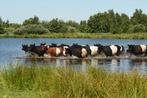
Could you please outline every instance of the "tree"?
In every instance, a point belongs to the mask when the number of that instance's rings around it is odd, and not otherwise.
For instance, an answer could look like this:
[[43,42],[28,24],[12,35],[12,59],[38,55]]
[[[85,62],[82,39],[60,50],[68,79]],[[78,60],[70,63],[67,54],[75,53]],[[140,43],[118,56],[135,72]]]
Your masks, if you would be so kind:
[[133,25],[140,24],[141,24],[142,20],[141,22],[142,19],[141,19],[143,16],[142,10],[140,9],[136,9],[135,12],[134,12],[132,17],[131,18],[131,22]]
[[144,25],[142,24],[138,24],[136,25],[131,25],[129,29],[128,30],[129,33],[134,33],[145,32],[145,28],[146,29]]
[[35,24],[39,24],[39,17],[35,16],[32,18],[30,18],[24,21],[23,24],[24,25]]
[[99,13],[95,14],[96,15],[90,16],[90,17],[87,24],[88,24],[89,28],[90,28],[90,32],[95,32],[93,33],[100,32],[106,33],[112,31],[111,29],[114,28],[115,25],[114,25],[116,21],[115,18],[113,10],[108,11],[110,12]]
[[147,15],[143,13],[141,9],[136,9],[135,12],[134,12],[132,17],[131,18],[131,24],[133,25],[137,25],[141,24],[145,26],[146,28],[146,32],[147,30]]
[[89,26],[88,26],[86,21],[84,20],[80,22],[80,24],[79,28],[80,32],[84,33],[88,33],[89,31]]
[[1,27],[3,22],[0,16],[0,25]]
[[65,23],[69,26],[74,27],[77,29],[79,28],[79,23],[75,22],[75,21],[70,20]]
[[52,20],[49,22],[49,31],[55,33],[62,33],[65,32],[63,33],[67,32],[67,27],[65,23],[63,22],[65,21],[60,20],[57,18]]

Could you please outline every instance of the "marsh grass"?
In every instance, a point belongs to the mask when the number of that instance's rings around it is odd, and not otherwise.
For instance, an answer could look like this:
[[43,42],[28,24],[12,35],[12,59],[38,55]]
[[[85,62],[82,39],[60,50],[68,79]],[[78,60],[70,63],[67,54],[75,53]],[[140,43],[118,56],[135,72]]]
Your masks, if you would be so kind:
[[11,33],[13,34],[0,34],[0,38],[108,38],[123,39],[147,39],[147,33],[143,33],[139,32],[141,33],[123,33],[119,34],[105,33],[56,33],[40,34],[28,34],[18,35]]
[[11,67],[0,71],[0,97],[17,98],[96,98],[147,98],[147,77],[141,75],[135,71],[133,71],[126,73],[113,73],[102,69],[98,69],[91,67],[90,67],[85,71],[78,71],[68,68],[51,68],[47,66],[17,66],[13,67],[14,66]]

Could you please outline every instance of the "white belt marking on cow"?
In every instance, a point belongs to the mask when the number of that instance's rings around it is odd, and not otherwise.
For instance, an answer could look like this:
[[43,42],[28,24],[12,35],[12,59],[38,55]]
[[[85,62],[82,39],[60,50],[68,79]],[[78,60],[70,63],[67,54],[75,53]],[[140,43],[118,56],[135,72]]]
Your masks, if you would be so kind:
[[116,54],[118,50],[116,46],[115,45],[111,45],[110,47],[112,51],[112,54]]
[[96,55],[98,50],[98,47],[96,46],[90,46],[91,54],[92,55]]
[[82,52],[81,50],[82,54],[81,53],[82,57],[85,57],[87,54],[87,52],[85,48],[82,48]]
[[66,49],[68,49],[67,45],[66,47],[65,45],[63,48],[63,55],[66,56]]
[[59,48],[56,48],[56,55],[58,56],[60,53],[61,52]]
[[123,46],[119,46],[121,47],[120,50],[121,51],[123,51]]
[[140,45],[140,46],[142,50],[142,52],[146,52],[146,45]]

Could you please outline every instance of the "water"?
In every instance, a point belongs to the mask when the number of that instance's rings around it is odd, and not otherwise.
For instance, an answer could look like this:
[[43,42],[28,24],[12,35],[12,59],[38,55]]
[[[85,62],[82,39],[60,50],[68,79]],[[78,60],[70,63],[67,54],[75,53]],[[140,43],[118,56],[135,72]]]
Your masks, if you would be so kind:
[[7,66],[14,63],[14,64],[18,63],[22,64],[29,65],[35,64],[40,66],[47,65],[53,67],[60,66],[69,67],[73,68],[77,70],[85,70],[89,65],[91,66],[104,68],[104,69],[113,71],[114,72],[126,72],[135,69],[142,73],[145,73],[147,70],[147,60],[139,60],[121,59],[100,59],[98,60],[94,59],[84,60],[78,59],[80,60],[56,59],[42,59],[38,60],[22,59],[16,59],[16,57],[24,57],[26,54],[21,50],[22,44],[33,44],[33,43],[37,44],[44,43],[48,44],[55,43],[60,44],[64,43],[65,44],[69,44],[69,45],[73,43],[86,44],[92,45],[95,44],[101,44],[106,45],[115,44],[122,45],[126,48],[128,44],[147,44],[147,40],[128,40],[110,39],[66,39],[58,38],[60,39],[42,38],[26,38],[28,39],[22,38],[4,38],[0,39],[0,66]]

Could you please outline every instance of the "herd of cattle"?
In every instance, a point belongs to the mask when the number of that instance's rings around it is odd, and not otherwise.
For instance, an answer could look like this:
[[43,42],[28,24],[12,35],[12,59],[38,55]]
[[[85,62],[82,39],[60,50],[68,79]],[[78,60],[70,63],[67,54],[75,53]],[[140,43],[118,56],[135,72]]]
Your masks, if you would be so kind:
[[46,43],[42,43],[39,45],[31,44],[29,45],[25,44],[27,45],[22,45],[22,50],[26,52],[31,54],[35,54],[39,56],[44,56],[46,55],[51,57],[68,56],[75,56],[79,58],[84,58],[90,56],[92,57],[97,56],[103,54],[107,57],[115,56],[119,56],[125,53],[129,53],[129,54],[137,56],[141,55],[146,56],[147,54],[147,45],[128,45],[126,49],[125,50],[124,46],[120,45],[103,45],[99,44],[89,45],[83,45],[75,44],[69,45],[63,44],[59,45],[55,44],[51,43],[53,44],[47,45]]

